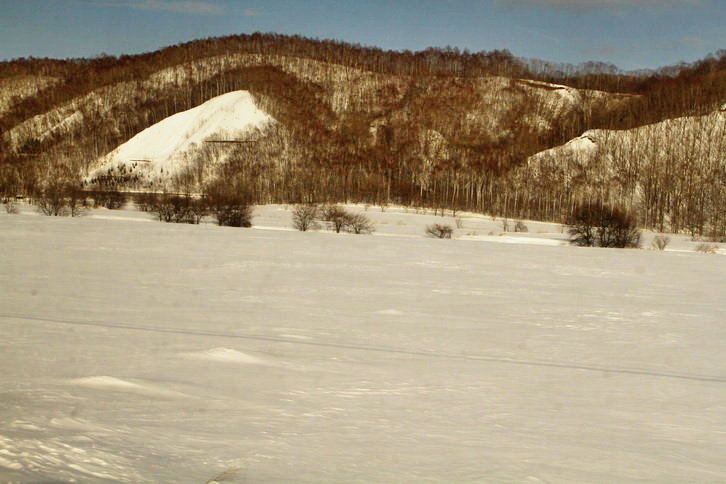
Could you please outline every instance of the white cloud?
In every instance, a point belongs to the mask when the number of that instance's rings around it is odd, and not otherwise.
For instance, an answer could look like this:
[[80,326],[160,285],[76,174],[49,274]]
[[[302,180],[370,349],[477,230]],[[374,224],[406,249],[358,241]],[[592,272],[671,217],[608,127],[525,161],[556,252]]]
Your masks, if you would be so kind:
[[598,9],[619,8],[649,8],[668,7],[701,4],[704,0],[496,0],[496,3],[501,6],[519,7],[523,6],[548,8],[560,10],[579,11],[584,11]]
[[92,5],[114,7],[125,7],[139,10],[162,11],[175,12],[191,14],[216,15],[220,15],[225,13],[225,9],[220,5],[210,2],[203,1],[157,0],[130,0],[126,1],[105,1],[85,2]]

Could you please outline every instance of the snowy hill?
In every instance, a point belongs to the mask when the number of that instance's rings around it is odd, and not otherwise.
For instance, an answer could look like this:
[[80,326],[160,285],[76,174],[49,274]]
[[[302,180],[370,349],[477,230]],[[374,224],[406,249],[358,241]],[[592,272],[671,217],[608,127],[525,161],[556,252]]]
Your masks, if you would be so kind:
[[[640,223],[674,231],[693,228],[694,218],[700,226],[699,230],[706,227],[713,231],[724,224],[718,212],[709,213],[703,210],[704,206],[721,207],[724,202],[724,168],[726,148],[726,113],[717,111],[706,115],[676,118],[628,130],[590,130],[564,144],[533,155],[513,175],[516,184],[531,190],[545,199],[554,197],[564,189],[575,199],[598,197],[605,200],[617,200],[638,212]],[[701,213],[688,222],[687,217],[695,213]]]
[[[204,148],[206,143],[230,144],[231,145],[251,139],[275,121],[271,116],[259,109],[252,95],[246,91],[235,91],[211,99],[197,107],[173,115],[139,133],[100,160],[101,165],[92,171],[87,178],[92,179],[106,175],[138,176],[149,180],[172,177],[188,167]],[[223,156],[212,157],[211,161],[220,162]]]

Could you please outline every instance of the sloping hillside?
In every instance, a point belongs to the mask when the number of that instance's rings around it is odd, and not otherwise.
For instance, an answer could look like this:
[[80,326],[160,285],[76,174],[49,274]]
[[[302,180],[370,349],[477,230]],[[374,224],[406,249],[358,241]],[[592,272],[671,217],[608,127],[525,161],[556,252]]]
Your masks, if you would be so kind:
[[40,75],[17,75],[4,78],[0,78],[0,115],[2,115],[13,107],[27,99],[34,97],[41,90],[58,82],[59,79],[52,77]]
[[642,225],[675,231],[686,230],[694,234],[704,233],[723,234],[726,221],[721,210],[709,210],[726,205],[726,112],[716,111],[708,115],[673,119],[629,130],[591,130],[565,144],[534,155],[513,173],[513,183],[521,190],[538,199],[544,200],[542,218],[554,218],[567,212],[567,205],[579,200],[604,200],[614,204],[621,204],[637,212]]
[[[726,96],[726,55],[682,68],[677,76],[636,78],[620,75],[585,75],[557,79],[557,85],[526,70],[525,64],[504,51],[472,54],[434,48],[415,53],[391,52],[340,43],[282,36],[255,34],[197,41],[138,56],[104,57],[87,60],[23,60],[0,64],[0,190],[3,194],[32,193],[57,180],[85,178],[102,188],[172,189],[199,192],[211,179],[220,178],[248,188],[261,201],[293,202],[307,200],[414,204],[556,220],[584,193],[593,193],[614,203],[635,207],[635,184],[614,192],[588,188],[572,191],[572,185],[561,179],[552,187],[534,171],[524,178],[516,176],[531,157],[593,130],[637,129],[675,117],[700,117],[719,108]],[[191,123],[185,130],[191,141],[180,148],[176,139],[160,145],[165,136],[156,135],[181,119],[174,115],[203,106],[210,100],[239,91],[248,91],[256,107],[277,121],[251,143],[214,147],[202,142],[209,133]],[[669,201],[657,217],[645,216],[646,225],[682,218]],[[664,142],[661,157],[673,166],[684,163],[677,145]],[[704,201],[698,213],[718,213],[717,195]],[[133,174],[128,173],[128,161],[152,159],[152,164]],[[693,135],[707,141],[717,160],[724,150],[714,137]],[[645,169],[645,164],[621,155],[618,163]],[[12,83],[22,83],[22,94],[11,98],[9,92],[19,92]],[[214,130],[225,131],[227,122],[222,120]],[[142,170],[156,175],[136,177]],[[654,139],[667,134],[653,131]]]
[[87,179],[92,183],[103,177],[143,181],[150,184],[172,178],[191,166],[199,167],[203,162],[200,156],[206,145],[214,144],[219,148],[210,161],[215,164],[224,161],[229,146],[250,141],[250,136],[264,130],[274,119],[258,108],[248,91],[236,91],[212,99],[197,107],[173,115],[139,133],[103,158],[101,165],[91,170]]
[[[32,166],[34,161],[89,175],[99,160],[145,129],[182,110],[192,109],[212,98],[236,90],[250,90],[261,107],[284,125],[288,144],[297,145],[298,158],[283,161],[299,164],[360,166],[360,170],[376,176],[364,184],[372,186],[416,184],[421,198],[430,187],[442,183],[430,175],[457,167],[481,177],[495,175],[561,138],[569,119],[581,118],[589,112],[616,108],[629,97],[494,76],[472,78],[387,75],[319,61],[275,55],[233,54],[208,58],[156,72],[146,78],[104,86],[24,121],[2,134],[11,155],[22,160],[22,167]],[[50,178],[43,171],[24,175],[25,177]],[[360,194],[356,196],[380,198],[381,193]],[[381,180],[381,170],[389,171],[387,182]]]

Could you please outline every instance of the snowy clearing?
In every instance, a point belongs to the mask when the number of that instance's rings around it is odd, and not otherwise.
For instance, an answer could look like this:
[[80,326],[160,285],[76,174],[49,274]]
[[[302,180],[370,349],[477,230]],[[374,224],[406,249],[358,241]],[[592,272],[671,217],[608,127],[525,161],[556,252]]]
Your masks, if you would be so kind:
[[258,207],[254,223],[275,231],[137,222],[150,218],[138,212],[100,210],[78,219],[35,216],[0,214],[0,329],[0,481],[205,482],[216,476],[250,482],[717,482],[726,477],[726,305],[723,298],[726,257],[688,252],[691,242],[675,236],[671,252],[566,247],[558,225],[528,222],[530,233],[499,235],[500,221],[463,213],[453,241],[423,238],[427,223],[455,224],[455,220],[395,208],[365,212],[376,222],[376,236],[290,231],[289,212],[282,206]]

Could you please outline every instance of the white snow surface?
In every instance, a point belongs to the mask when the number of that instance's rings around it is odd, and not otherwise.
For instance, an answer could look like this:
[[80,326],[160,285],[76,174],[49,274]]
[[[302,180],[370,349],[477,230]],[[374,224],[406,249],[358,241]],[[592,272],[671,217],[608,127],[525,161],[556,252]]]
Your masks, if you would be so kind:
[[202,352],[185,354],[185,357],[190,358],[218,362],[236,364],[264,364],[264,361],[259,358],[253,356],[230,348],[214,348]]
[[540,159],[549,157],[566,156],[570,156],[576,159],[583,158],[588,158],[595,154],[598,148],[594,131],[587,131],[581,136],[572,139],[561,145],[545,150],[534,155],[530,158],[530,162]]
[[258,108],[252,95],[247,91],[234,91],[211,99],[195,108],[175,114],[155,124],[139,133],[107,155],[101,161],[101,166],[93,171],[92,176],[114,166],[128,165],[135,162],[149,163],[153,171],[159,172],[163,169],[168,176],[187,166],[189,156],[195,149],[200,149],[206,140],[241,140],[255,130],[261,130],[274,121],[272,117]]
[[[529,222],[530,233],[497,235],[498,222],[463,212],[453,241],[424,238],[423,228],[434,221],[453,225],[453,219],[394,208],[365,212],[376,222],[377,236],[146,223],[147,213],[99,210],[77,219],[33,216],[24,207],[21,215],[0,214],[0,331],[0,481],[206,482],[214,478],[252,482],[721,482],[726,476],[726,304],[723,297],[726,257],[686,251],[689,242],[674,236],[673,251],[590,249],[565,246],[557,225]],[[254,223],[271,228],[290,227],[290,211],[281,206],[257,207]]]

